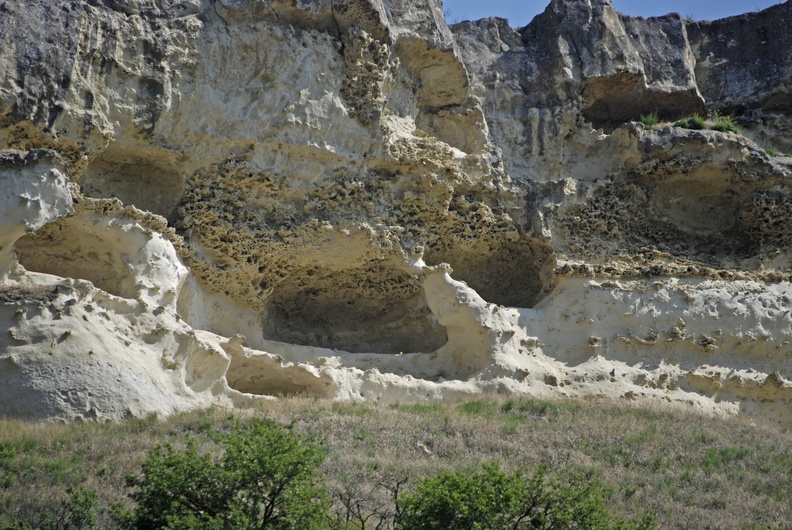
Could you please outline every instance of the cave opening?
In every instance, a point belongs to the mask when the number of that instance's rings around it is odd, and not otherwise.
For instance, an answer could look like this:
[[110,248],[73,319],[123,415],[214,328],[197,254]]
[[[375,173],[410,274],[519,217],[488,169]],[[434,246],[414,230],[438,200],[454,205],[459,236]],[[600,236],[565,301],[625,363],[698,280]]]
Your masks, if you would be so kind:
[[433,352],[448,342],[446,329],[440,325],[428,306],[419,279],[404,271],[374,266],[350,270],[336,271],[309,269],[298,275],[294,275],[276,287],[265,303],[263,322],[263,334],[265,339],[297,344],[342,350],[354,353],[384,353],[388,354]]
[[551,291],[554,285],[555,257],[552,247],[546,243],[527,236],[514,234],[513,237],[484,241],[471,241],[470,245],[458,245],[429,249],[425,257],[429,266],[447,262],[453,269],[451,275],[454,279],[464,281],[488,302],[510,307],[532,308]]
[[177,155],[167,150],[151,147],[120,148],[111,146],[91,161],[78,181],[84,194],[96,198],[118,198],[126,205],[133,205],[139,209],[158,214],[173,222],[176,209],[180,202],[184,193],[185,179],[180,168]]

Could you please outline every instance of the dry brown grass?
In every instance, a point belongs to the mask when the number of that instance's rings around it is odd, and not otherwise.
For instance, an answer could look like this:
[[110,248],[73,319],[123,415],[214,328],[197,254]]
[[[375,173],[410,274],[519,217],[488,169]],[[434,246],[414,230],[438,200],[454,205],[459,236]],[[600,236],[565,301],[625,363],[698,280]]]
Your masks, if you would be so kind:
[[20,301],[25,302],[52,302],[57,296],[59,287],[56,283],[52,285],[40,285],[28,287],[24,287],[16,285],[0,285],[0,302],[15,303]]
[[[546,402],[517,398],[488,399],[458,404],[429,403],[388,405],[368,404],[343,404],[307,399],[288,399],[268,404],[265,408],[236,415],[262,415],[314,436],[329,451],[323,469],[337,504],[356,501],[363,511],[392,511],[388,487],[409,487],[419,477],[445,470],[471,469],[497,459],[505,469],[527,468],[545,464],[556,474],[582,473],[602,481],[610,491],[609,506],[614,513],[631,516],[650,510],[658,515],[658,528],[748,528],[785,527],[792,518],[792,434],[776,426],[752,423],[740,418],[722,419],[600,402]],[[159,422],[154,418],[131,420],[121,424],[53,424],[0,421],[0,515],[31,517],[64,498],[67,486],[85,486],[99,490],[103,506],[126,498],[124,475],[138,471],[149,450],[161,442],[182,443],[186,435],[208,438],[206,433],[229,426],[228,412],[217,410],[182,414]],[[107,515],[102,524],[111,525]]]

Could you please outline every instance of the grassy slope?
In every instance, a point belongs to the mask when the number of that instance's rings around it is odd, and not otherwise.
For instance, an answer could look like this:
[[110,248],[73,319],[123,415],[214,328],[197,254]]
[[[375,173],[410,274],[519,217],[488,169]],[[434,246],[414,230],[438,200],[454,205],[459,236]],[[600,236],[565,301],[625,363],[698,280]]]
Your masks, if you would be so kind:
[[[347,495],[360,500],[364,510],[389,510],[387,488],[407,479],[407,488],[418,477],[445,469],[467,469],[497,459],[507,469],[547,464],[556,473],[580,472],[596,477],[611,489],[610,510],[623,515],[637,515],[648,509],[658,515],[658,528],[745,528],[784,527],[792,518],[792,434],[771,425],[755,425],[738,418],[721,419],[605,403],[549,402],[502,398],[455,404],[434,403],[390,405],[344,404],[298,399],[277,401],[254,413],[314,434],[329,450],[323,469],[337,501]],[[228,426],[228,413],[215,410],[179,415],[160,422],[153,418],[130,420],[121,424],[49,424],[0,421],[0,527],[14,515],[33,521],[44,511],[61,503],[69,486],[85,486],[99,490],[103,506],[126,498],[124,475],[137,472],[149,449],[164,441],[179,445],[188,434],[206,438],[206,433]]]

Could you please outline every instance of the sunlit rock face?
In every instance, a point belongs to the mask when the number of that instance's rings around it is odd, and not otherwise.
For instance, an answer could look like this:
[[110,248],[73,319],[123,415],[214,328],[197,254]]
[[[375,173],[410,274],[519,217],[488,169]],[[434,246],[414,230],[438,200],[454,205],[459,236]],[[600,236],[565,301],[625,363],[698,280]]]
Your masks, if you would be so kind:
[[[27,418],[112,419],[215,405],[240,407],[297,393],[344,400],[458,399],[492,392],[645,400],[721,414],[746,414],[789,423],[792,382],[786,358],[791,351],[790,221],[792,216],[790,108],[790,3],[724,21],[692,23],[673,15],[645,20],[618,14],[608,0],[555,0],[524,29],[493,18],[447,27],[437,0],[320,0],[40,1],[0,5],[0,317],[9,331],[0,339],[0,415]],[[679,117],[717,112],[734,115],[739,132],[693,131],[671,125]],[[666,122],[651,130],[637,122],[652,111]]]

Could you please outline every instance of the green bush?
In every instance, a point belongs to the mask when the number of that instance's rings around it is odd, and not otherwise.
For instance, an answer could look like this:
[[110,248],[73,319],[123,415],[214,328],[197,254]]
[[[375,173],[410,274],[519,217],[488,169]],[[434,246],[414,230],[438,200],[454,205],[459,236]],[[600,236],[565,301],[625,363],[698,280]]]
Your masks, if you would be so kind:
[[574,479],[567,483],[549,481],[542,467],[529,477],[520,472],[509,474],[501,470],[497,464],[489,464],[478,473],[445,472],[421,480],[412,494],[406,495],[398,501],[399,509],[398,528],[405,530],[486,530],[563,529],[584,528],[592,530],[601,529],[653,529],[654,521],[650,516],[639,522],[624,521],[609,515],[605,508],[603,491],[597,484]]
[[651,130],[655,128],[660,122],[659,116],[656,111],[646,115],[641,115],[640,122],[644,125],[646,129]]
[[208,530],[244,530],[248,529],[295,530],[319,529],[326,520],[328,507],[326,490],[321,481],[319,469],[325,454],[318,446],[269,420],[254,419],[244,423],[237,423],[229,434],[217,434],[217,440],[223,450],[220,456],[199,452],[193,439],[189,438],[185,450],[176,450],[171,445],[159,446],[152,451],[143,465],[143,475],[127,477],[127,486],[134,489],[130,496],[137,504],[132,511],[119,510],[115,518],[124,527],[137,529]]
[[693,114],[674,123],[675,126],[683,128],[697,130],[701,130],[706,128],[706,123],[705,119],[698,114]]

